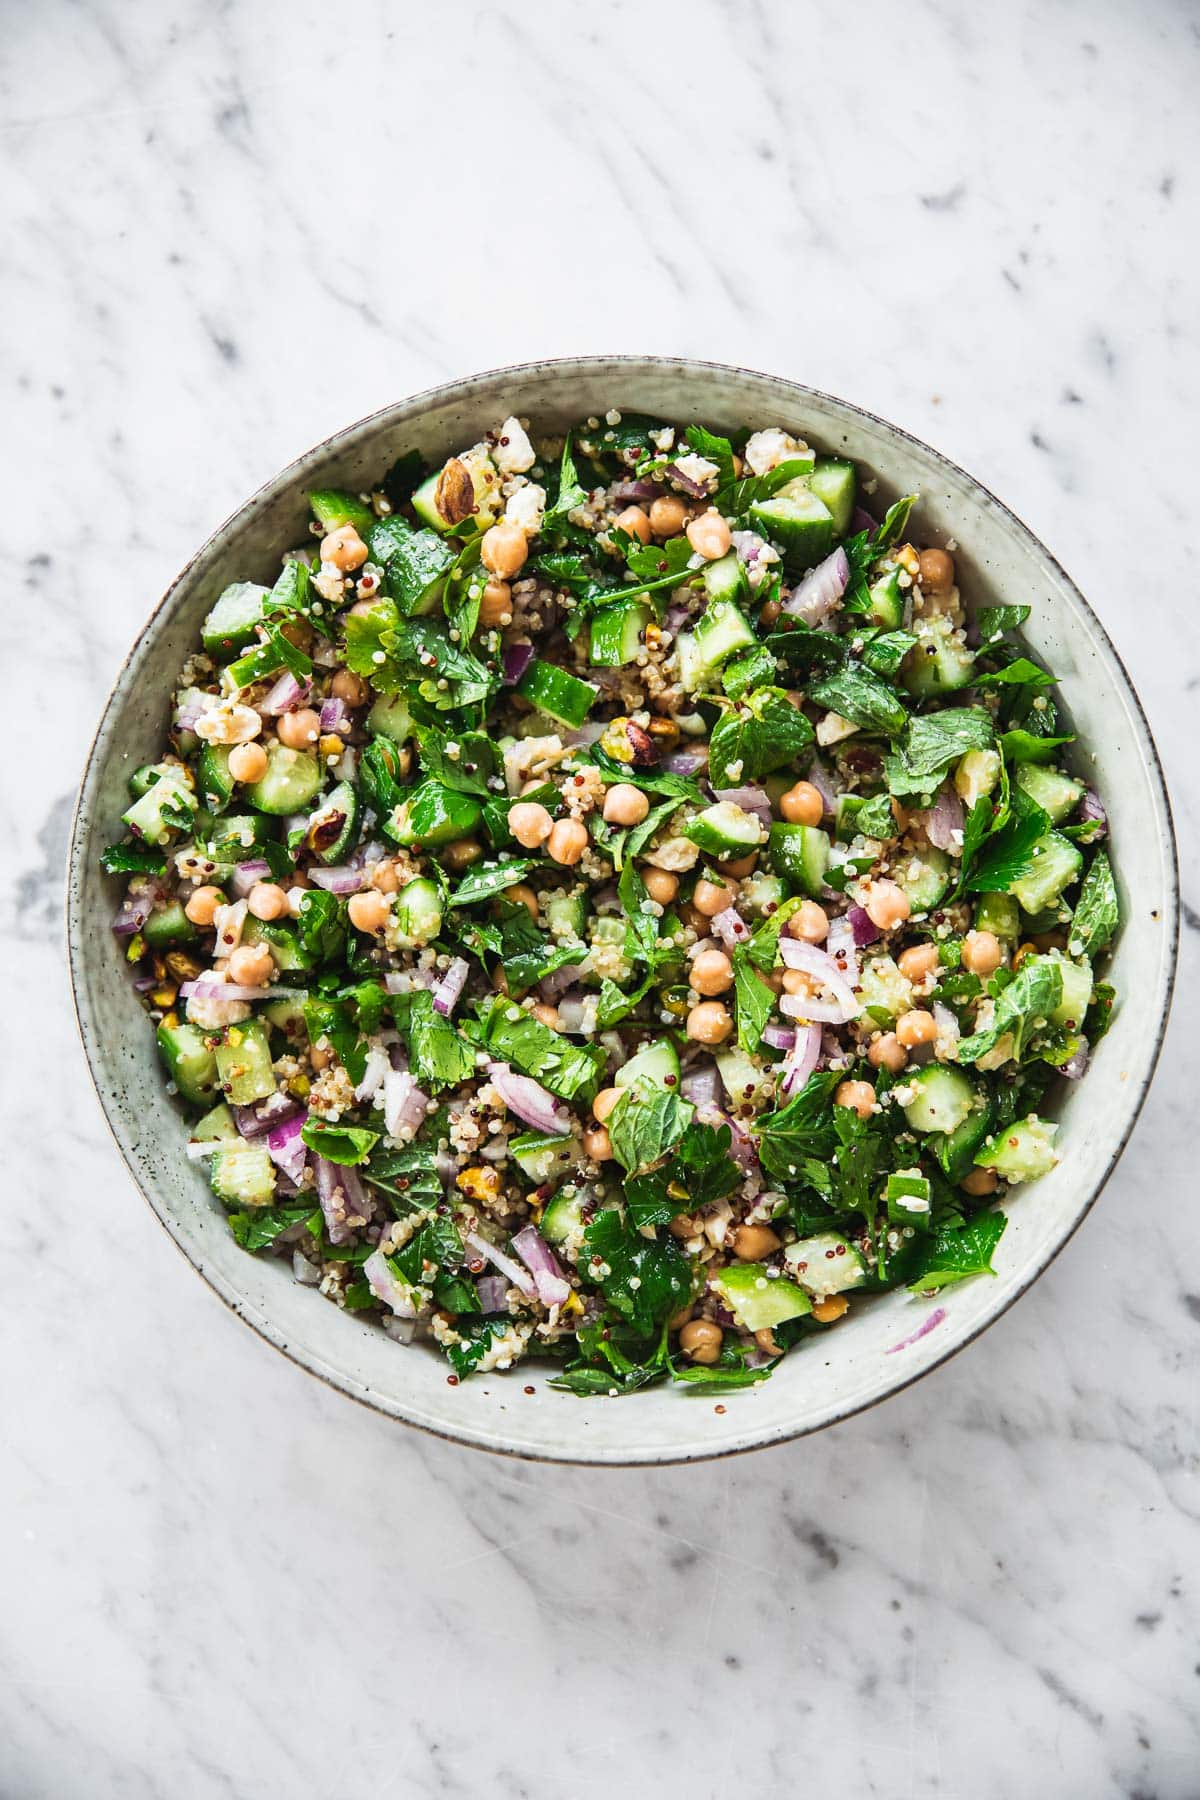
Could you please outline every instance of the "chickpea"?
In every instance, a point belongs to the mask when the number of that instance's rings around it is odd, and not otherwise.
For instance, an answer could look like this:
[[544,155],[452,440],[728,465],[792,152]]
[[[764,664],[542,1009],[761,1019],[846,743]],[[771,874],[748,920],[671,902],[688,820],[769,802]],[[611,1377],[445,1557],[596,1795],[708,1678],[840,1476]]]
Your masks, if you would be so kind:
[[643,878],[648,897],[660,905],[667,906],[676,898],[679,886],[678,877],[670,872],[654,868],[648,868],[644,871]]
[[847,1080],[840,1084],[834,1094],[834,1103],[855,1111],[860,1119],[865,1120],[871,1116],[876,1100],[875,1091],[868,1082],[857,1080]]
[[812,977],[804,971],[785,967],[781,972],[781,987],[783,992],[795,996],[813,997],[816,988]]
[[927,592],[938,593],[945,592],[953,587],[955,579],[955,565],[952,556],[943,549],[930,548],[919,552],[919,577],[921,585]]
[[520,526],[508,521],[501,521],[483,533],[480,551],[482,563],[491,573],[505,580],[517,574],[528,557],[528,542],[525,533]]
[[987,1168],[973,1168],[959,1183],[960,1188],[971,1196],[984,1197],[994,1192],[998,1185],[998,1177],[995,1170]]
[[685,1241],[697,1234],[699,1229],[696,1219],[682,1212],[669,1220],[668,1229],[673,1236],[681,1241]]
[[981,977],[986,977],[996,970],[1002,959],[1002,947],[996,935],[987,930],[973,930],[967,933],[962,952],[962,962],[969,971]]
[[532,888],[523,883],[518,883],[504,890],[504,898],[512,902],[524,905],[529,913],[532,920],[536,921],[540,914],[540,906],[536,895]]
[[907,1064],[907,1053],[894,1032],[883,1033],[871,1043],[867,1053],[867,1059],[874,1068],[885,1068],[892,1073],[899,1073]]
[[647,817],[649,810],[649,800],[643,792],[632,784],[622,782],[614,784],[607,789],[603,807],[603,816],[606,822],[620,826],[631,826],[639,824]]
[[245,783],[258,782],[266,772],[268,765],[267,752],[259,742],[251,741],[234,747],[230,752],[228,760],[228,771],[234,780]]
[[668,1317],[668,1326],[671,1331],[677,1332],[694,1317],[694,1309],[693,1305],[687,1305]]
[[550,835],[553,825],[553,818],[545,806],[534,802],[519,802],[510,809],[508,817],[509,830],[522,846],[531,849],[539,848]]
[[497,963],[491,977],[491,984],[494,990],[500,994],[507,995],[509,991],[507,977],[502,964]]
[[643,508],[637,505],[629,505],[618,515],[615,522],[617,527],[626,533],[637,538],[644,545],[649,542],[652,532],[651,520]]
[[693,550],[707,560],[717,560],[728,552],[731,542],[730,528],[719,512],[711,508],[687,524],[686,534]]
[[754,870],[758,861],[758,852],[754,851],[740,858],[732,860],[723,860],[717,864],[719,871],[730,878],[739,880],[751,874]]
[[282,917],[288,908],[287,893],[276,883],[256,883],[251,890],[248,899],[248,909],[253,916],[263,921],[271,921]]
[[901,973],[910,983],[917,984],[922,982],[936,970],[939,964],[938,948],[930,942],[910,947],[901,953],[896,963]]
[[512,612],[512,596],[510,584],[506,580],[493,579],[486,584],[481,598],[479,612],[479,623],[486,628],[495,628],[511,622]]
[[824,803],[820,791],[810,782],[802,780],[797,782],[782,795],[779,802],[779,809],[785,821],[812,827],[819,825],[824,814]]
[[184,910],[187,917],[192,923],[204,927],[211,926],[217,908],[225,904],[225,895],[219,887],[212,885],[204,885],[195,889],[185,905]]
[[547,1003],[537,1003],[531,1009],[532,1016],[549,1029],[557,1030],[559,1026],[559,1016],[557,1007]]
[[812,1310],[812,1316],[822,1323],[832,1323],[844,1316],[848,1310],[849,1302],[845,1294],[835,1294],[815,1303]]
[[864,908],[874,924],[882,930],[892,929],[910,917],[911,907],[907,896],[895,882],[883,879],[870,883]]
[[769,1225],[758,1223],[740,1225],[733,1234],[732,1243],[735,1256],[741,1261],[760,1261],[781,1247],[782,1240]]
[[695,1363],[711,1365],[718,1361],[723,1343],[723,1332],[720,1326],[710,1321],[698,1319],[690,1321],[683,1326],[679,1334],[680,1349]]
[[706,918],[712,918],[727,908],[733,905],[736,898],[736,888],[730,883],[716,883],[703,876],[695,885],[692,898],[692,904],[696,911]]
[[693,1040],[704,1044],[715,1045],[724,1041],[731,1031],[733,1021],[726,1007],[718,1001],[704,1001],[692,1008],[688,1014],[686,1022],[686,1035]]
[[682,500],[674,495],[658,497],[651,504],[649,515],[649,525],[654,536],[664,539],[676,536],[683,530],[687,517],[687,510]]
[[358,930],[371,934],[377,934],[382,931],[390,916],[390,905],[385,895],[375,890],[369,890],[353,894],[348,901],[348,913],[351,924]]
[[766,1326],[754,1333],[755,1342],[760,1351],[765,1354],[774,1356],[782,1353],[783,1347],[774,1338],[772,1328]]
[[590,1160],[597,1163],[610,1159],[612,1155],[612,1147],[608,1129],[601,1124],[583,1131],[582,1141],[585,1153]]
[[348,523],[340,526],[327,534],[321,541],[320,550],[321,561],[332,565],[344,573],[359,569],[366,561],[370,552],[354,526]]
[[782,613],[781,603],[775,598],[766,602],[760,610],[759,617],[759,623],[764,630],[771,631],[777,623]]
[[472,838],[465,838],[452,841],[444,846],[440,858],[447,868],[453,872],[461,872],[481,859],[483,852],[482,847]]
[[388,858],[381,861],[374,866],[368,879],[368,885],[379,892],[387,894],[397,892],[400,886],[399,871],[396,860]]
[[701,952],[694,960],[691,967],[690,982],[695,991],[704,996],[711,997],[725,992],[732,985],[733,975],[731,959],[722,951],[714,949]]
[[310,1063],[315,1072],[320,1073],[332,1065],[335,1059],[334,1051],[330,1048],[318,1045],[310,1047],[309,1054]]
[[823,942],[828,936],[829,920],[824,908],[816,901],[807,898],[787,922],[787,931],[790,936],[801,941],[816,944]]
[[585,826],[577,819],[565,819],[557,822],[553,827],[546,844],[547,852],[554,861],[570,867],[579,862],[587,846],[588,834]]
[[937,1024],[932,1013],[922,1008],[917,1008],[902,1014],[897,1021],[895,1034],[899,1044],[908,1049],[933,1042],[938,1034]]
[[255,987],[266,986],[274,971],[274,962],[269,947],[264,944],[239,946],[230,956],[228,968],[230,979],[233,984]]
[[369,696],[368,684],[359,676],[348,669],[341,669],[334,675],[330,684],[330,693],[351,708],[358,708],[365,704]]
[[592,1104],[592,1112],[595,1119],[598,1123],[604,1123],[611,1113],[624,1092],[622,1088],[614,1086],[599,1091]]
[[313,709],[305,707],[280,715],[276,727],[278,738],[286,747],[298,750],[308,748],[316,743],[320,734],[319,716]]

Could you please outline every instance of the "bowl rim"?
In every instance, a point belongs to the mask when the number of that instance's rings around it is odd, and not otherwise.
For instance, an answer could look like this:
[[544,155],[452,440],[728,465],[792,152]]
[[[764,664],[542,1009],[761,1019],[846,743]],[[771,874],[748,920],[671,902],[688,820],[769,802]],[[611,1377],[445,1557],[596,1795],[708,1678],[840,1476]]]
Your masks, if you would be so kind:
[[[224,1306],[288,1361],[373,1413],[455,1444],[523,1461],[592,1467],[664,1467],[748,1454],[815,1434],[884,1403],[948,1363],[1001,1318],[1049,1268],[1091,1212],[1108,1183],[1135,1129],[1156,1071],[1168,1025],[1177,974],[1181,905],[1177,836],[1161,757],[1144,707],[1123,660],[1093,607],[1057,558],[1019,515],[973,474],[917,435],[863,406],[807,384],[742,365],[681,356],[598,353],[500,365],[434,385],[380,407],[319,440],[260,485],[215,528],[178,571],[144,621],[115,674],[90,740],[72,818],[66,867],[65,932],[72,1007],[89,1076],[105,1122],[135,1188],[179,1252]],[[382,1402],[374,1390],[313,1362],[271,1324],[245,1315],[237,1288],[203,1260],[172,1216],[155,1202],[123,1141],[89,1045],[89,1005],[83,975],[86,953],[80,913],[85,829],[96,765],[95,754],[147,629],[169,610],[180,587],[213,546],[262,503],[285,491],[315,457],[324,457],[402,410],[409,413],[462,397],[483,384],[561,370],[592,378],[605,371],[684,372],[766,381],[791,392],[797,403],[826,402],[912,445],[966,483],[999,514],[1003,523],[1047,564],[1089,621],[1123,686],[1164,823],[1164,1002],[1153,1044],[1138,1075],[1126,1126],[1104,1169],[1060,1236],[971,1330],[874,1395],[836,1405],[819,1422],[772,1428],[740,1443],[674,1452],[667,1445],[642,1453],[534,1450],[467,1428],[458,1430],[409,1415],[402,1406]]]

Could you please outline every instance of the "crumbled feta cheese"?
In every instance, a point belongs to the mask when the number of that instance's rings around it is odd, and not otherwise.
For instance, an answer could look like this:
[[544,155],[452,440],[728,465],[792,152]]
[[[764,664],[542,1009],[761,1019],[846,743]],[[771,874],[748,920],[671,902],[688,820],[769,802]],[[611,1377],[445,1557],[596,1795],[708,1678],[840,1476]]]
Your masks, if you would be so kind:
[[748,441],[744,453],[744,460],[753,474],[760,476],[765,475],[791,457],[805,450],[806,446],[781,429],[771,428],[753,434]]
[[500,428],[499,440],[492,450],[492,461],[503,474],[523,473],[534,465],[535,453],[526,431],[516,417],[509,416]]
[[194,726],[195,734],[206,742],[224,745],[236,745],[250,741],[261,732],[262,724],[259,714],[252,708],[227,699],[210,705],[197,719]]
[[675,459],[674,467],[682,475],[711,492],[716,486],[719,476],[719,467],[707,459],[695,453],[689,453]]
[[517,525],[530,537],[540,532],[547,498],[545,488],[531,483],[518,488],[507,501],[504,515],[506,522]]

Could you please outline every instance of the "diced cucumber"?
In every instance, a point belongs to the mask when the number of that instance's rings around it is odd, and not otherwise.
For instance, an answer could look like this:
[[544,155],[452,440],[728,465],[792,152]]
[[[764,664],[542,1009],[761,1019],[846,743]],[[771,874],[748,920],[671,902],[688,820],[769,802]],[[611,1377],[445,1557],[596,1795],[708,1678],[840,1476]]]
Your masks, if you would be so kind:
[[680,632],[676,638],[675,651],[677,670],[681,687],[686,693],[696,693],[712,686],[715,679],[715,671],[704,661],[694,635],[689,632]]
[[970,1172],[977,1152],[987,1135],[994,1111],[991,1101],[983,1093],[976,1097],[977,1103],[965,1119],[953,1132],[931,1139],[929,1145],[939,1164],[950,1181],[958,1183]]
[[589,955],[579,966],[580,977],[585,981],[600,983],[602,967],[605,976],[619,984],[626,982],[632,974],[633,964],[625,953],[627,932],[624,919],[612,916],[595,917],[591,922],[589,936]]
[[326,534],[346,524],[351,524],[364,539],[376,522],[376,516],[370,506],[348,491],[332,490],[313,490],[308,497],[311,511]]
[[858,987],[864,1011],[869,1014],[873,1022],[886,1029],[893,1025],[899,1016],[912,1008],[914,996],[911,982],[905,977],[892,957],[884,953],[868,958],[864,961]]
[[228,814],[217,816],[207,813],[197,813],[194,823],[195,841],[210,859],[219,864],[233,864],[254,857],[257,846],[273,838],[275,829],[270,819],[256,814]]
[[681,834],[697,845],[704,854],[720,860],[736,860],[756,850],[763,840],[763,828],[758,818],[731,801],[721,801],[705,809],[683,826]]
[[799,1240],[785,1248],[784,1259],[802,1286],[818,1299],[861,1286],[866,1278],[866,1267],[860,1252],[846,1239],[836,1232],[825,1232]]
[[235,782],[228,769],[230,747],[205,743],[200,752],[197,762],[197,776],[199,797],[204,807],[213,811],[219,811],[228,803],[233,793]]
[[382,822],[385,833],[403,847],[436,848],[469,836],[478,826],[482,818],[482,806],[474,796],[458,792],[433,779],[427,779],[413,789],[410,799],[397,806],[389,819]]
[[353,849],[359,838],[361,810],[356,790],[352,784],[342,781],[325,797],[311,815],[304,832],[304,842],[325,865],[340,864]]
[[247,1105],[276,1092],[276,1083],[266,1031],[259,1018],[252,1018],[226,1028],[215,1050],[217,1072],[222,1089],[233,1105]]
[[949,888],[951,875],[950,857],[937,848],[930,846],[919,851],[905,851],[900,855],[893,857],[893,877],[907,897],[913,914],[927,914],[940,903]]
[[1016,902],[1009,894],[985,893],[977,897],[974,910],[974,929],[991,931],[1002,943],[1013,945],[1017,943],[1019,935],[1019,910]]
[[625,666],[633,662],[641,646],[644,630],[654,617],[651,607],[637,598],[629,598],[613,605],[599,608],[592,618],[590,629],[589,662],[595,666]]
[[613,1082],[619,1087],[629,1087],[638,1084],[678,1092],[680,1072],[678,1055],[672,1043],[666,1037],[645,1045],[616,1072]]
[[281,973],[308,972],[315,966],[317,958],[304,948],[294,927],[279,921],[265,922],[248,915],[243,924],[241,940],[244,944],[265,944],[270,948],[276,969]]
[[218,1152],[210,1159],[210,1180],[213,1192],[226,1206],[265,1207],[271,1203],[275,1192],[275,1169],[266,1147],[240,1145],[235,1148]]
[[595,685],[581,680],[558,666],[536,659],[530,666],[518,685],[517,692],[539,710],[556,721],[574,729],[582,725],[595,701],[599,690]]
[[846,534],[852,519],[856,496],[856,473],[854,464],[845,459],[830,457],[818,457],[808,480],[810,490],[828,509],[833,519],[835,537],[841,538]]
[[166,766],[157,779],[122,815],[123,821],[135,835],[150,845],[158,846],[166,843],[173,832],[190,828],[197,810],[198,802],[196,794],[181,770]]
[[556,941],[581,942],[585,940],[588,908],[587,889],[583,887],[557,891],[547,897],[544,909],[545,927]]
[[727,1266],[714,1276],[709,1284],[743,1329],[750,1332],[765,1330],[812,1312],[812,1301],[804,1289],[785,1277],[768,1274],[766,1265],[759,1263],[740,1263]]
[[266,745],[268,768],[260,780],[247,786],[244,791],[247,800],[260,811],[275,816],[285,816],[301,811],[314,800],[324,781],[324,772],[318,758],[309,752],[293,749],[276,740]]
[[127,789],[131,799],[140,799],[161,778],[166,765],[158,764],[145,764],[138,767],[128,778]]
[[569,1136],[557,1136],[538,1133],[525,1133],[510,1140],[508,1147],[509,1153],[523,1172],[537,1187],[565,1175],[575,1160],[575,1141]]
[[749,595],[749,584],[746,571],[736,552],[732,550],[724,556],[707,563],[703,570],[703,582],[710,603],[731,603],[738,607]]
[[1021,1182],[1035,1179],[1049,1172],[1059,1161],[1052,1146],[1059,1127],[1032,1114],[998,1131],[993,1143],[976,1155],[976,1166],[992,1169],[1011,1182]]
[[473,449],[449,460],[459,463],[471,480],[475,513],[457,525],[443,514],[438,505],[439,492],[448,464],[444,466],[429,477],[413,492],[411,503],[418,516],[438,532],[485,530],[494,520],[501,502],[501,486],[495,467],[482,449]]
[[825,557],[832,548],[835,533],[834,520],[829,509],[808,486],[805,477],[786,483],[771,499],[751,505],[750,516],[756,528],[778,546],[789,569],[795,571],[811,568]]
[[437,505],[438,486],[442,471],[438,470],[427,478],[414,491],[411,498],[411,503],[417,515],[436,531],[443,534],[452,529],[452,524],[442,515]]
[[1033,848],[1031,866],[1027,873],[1010,882],[1007,890],[1027,914],[1037,914],[1050,907],[1079,876],[1083,865],[1082,853],[1070,840],[1053,831],[1041,838]]
[[742,879],[738,895],[738,910],[747,916],[764,917],[783,903],[787,893],[783,883],[776,875],[756,870]]
[[420,948],[434,941],[441,930],[442,912],[440,893],[435,883],[427,878],[419,878],[406,884],[400,891],[393,905],[393,928],[388,935],[400,948]]
[[1070,960],[1057,950],[1035,960],[1053,962],[1060,970],[1062,985],[1061,1001],[1048,1015],[1049,1023],[1077,1030],[1081,1027],[1091,1002],[1094,980],[1091,964],[1087,959],[1076,962]]
[[373,735],[386,737],[401,745],[412,735],[413,721],[407,698],[401,694],[379,696],[374,702],[367,716],[366,723],[367,730]]
[[731,600],[713,600],[696,623],[692,634],[701,666],[710,673],[715,672],[734,652],[753,647],[757,641],[753,629],[738,606]]
[[1049,765],[1027,762],[1019,765],[1016,772],[1016,782],[1041,809],[1049,815],[1052,824],[1059,824],[1075,809],[1084,791],[1084,785],[1068,776],[1064,771]]
[[907,691],[915,697],[923,698],[956,691],[968,685],[974,676],[975,656],[959,639],[950,620],[943,616],[923,621],[916,628],[917,644],[907,653],[902,670],[902,680]]
[[425,616],[439,610],[446,576],[454,561],[454,551],[439,533],[429,530],[415,530],[397,513],[372,524],[368,537],[371,559],[384,569],[383,589],[405,616]]
[[143,928],[143,935],[147,944],[153,949],[163,949],[194,941],[198,935],[196,928],[187,917],[182,904],[177,900],[172,900],[151,912]]
[[201,633],[205,652],[224,663],[252,642],[263,616],[264,604],[270,591],[265,587],[245,581],[228,585],[213,606],[203,624]]
[[196,1143],[241,1143],[232,1112],[223,1100],[205,1114],[191,1130],[190,1141]]
[[792,885],[811,897],[818,897],[822,891],[829,860],[830,842],[828,834],[822,828],[792,823],[775,823],[770,827],[769,840],[770,857],[776,872]]
[[931,1186],[928,1178],[913,1170],[889,1173],[885,1189],[884,1197],[889,1220],[902,1224],[910,1224],[919,1229],[928,1229],[931,1213]]
[[913,1130],[924,1134],[941,1133],[949,1135],[957,1130],[967,1118],[974,1104],[974,1090],[968,1077],[959,1069],[931,1062],[911,1076],[905,1075],[904,1083],[911,1096],[903,1105],[906,1120]]
[[888,630],[901,628],[905,609],[905,594],[899,584],[899,570],[893,567],[875,581],[869,588],[866,618]]
[[730,1102],[736,1108],[749,1108],[756,1111],[769,1104],[774,1092],[774,1079],[772,1070],[761,1066],[735,1044],[719,1049],[715,1058],[721,1081]]
[[552,1245],[560,1245],[581,1236],[584,1227],[583,1214],[583,1194],[577,1189],[568,1185],[552,1197],[545,1207],[539,1226],[539,1231],[546,1242]]
[[979,799],[992,792],[996,786],[1001,772],[1001,758],[997,751],[989,750],[971,750],[964,754],[956,766],[954,777],[954,786],[966,809],[970,809]]
[[217,1069],[216,1058],[205,1034],[193,1024],[182,1022],[174,1026],[160,1025],[156,1034],[157,1044],[172,1080],[183,1098],[195,1104],[204,1104],[215,1095],[217,1087]]
[[283,1033],[290,1040],[301,1040],[307,1043],[307,1032],[303,1000],[280,997],[263,1004],[262,1013],[271,1026]]

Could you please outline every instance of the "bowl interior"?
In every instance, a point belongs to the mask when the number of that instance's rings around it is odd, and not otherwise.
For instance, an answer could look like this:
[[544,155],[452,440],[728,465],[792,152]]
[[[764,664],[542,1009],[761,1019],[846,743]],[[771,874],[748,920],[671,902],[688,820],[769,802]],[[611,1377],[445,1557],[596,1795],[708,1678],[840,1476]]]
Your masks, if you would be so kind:
[[[1119,660],[1090,610],[1040,543],[972,478],[888,423],[792,383],[722,366],[649,359],[598,358],[496,371],[396,404],[318,447],[269,484],[219,531],[184,570],[140,635],[109,700],[83,781],[72,843],[68,919],[72,974],[85,1049],[105,1112],[135,1181],[189,1260],[231,1307],[281,1350],[355,1398],[434,1432],[489,1449],[569,1461],[666,1462],[746,1449],[817,1428],[884,1397],[946,1357],[988,1324],[1040,1273],[1086,1212],[1120,1153],[1150,1079],[1169,1002],[1177,919],[1174,854],[1167,800],[1149,732]],[[855,1308],[846,1322],[785,1362],[763,1388],[723,1398],[724,1411],[677,1387],[651,1389],[620,1405],[555,1393],[540,1372],[475,1377],[453,1388],[439,1353],[407,1348],[293,1283],[288,1265],[239,1250],[200,1170],[182,1157],[184,1127],[166,1092],[152,1037],[108,933],[119,884],[99,872],[98,852],[117,835],[128,773],[157,753],[172,685],[214,597],[232,579],[270,579],[282,553],[305,539],[310,486],[371,486],[398,455],[414,447],[433,458],[468,443],[509,412],[531,418],[535,430],[554,430],[613,407],[729,427],[782,425],[826,450],[850,455],[878,485],[874,506],[915,489],[917,541],[954,541],[961,588],[971,606],[1022,601],[1034,609],[1024,635],[1035,653],[1058,674],[1086,753],[1073,765],[1100,790],[1109,812],[1126,917],[1111,976],[1124,1000],[1085,1080],[1059,1097],[1061,1164],[1052,1174],[1012,1198],[994,1280],[974,1280],[944,1293],[940,1323],[903,1347],[934,1309],[896,1292]]]

